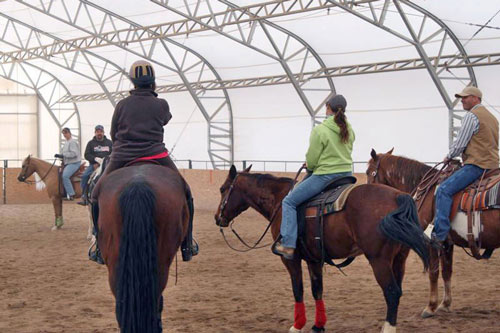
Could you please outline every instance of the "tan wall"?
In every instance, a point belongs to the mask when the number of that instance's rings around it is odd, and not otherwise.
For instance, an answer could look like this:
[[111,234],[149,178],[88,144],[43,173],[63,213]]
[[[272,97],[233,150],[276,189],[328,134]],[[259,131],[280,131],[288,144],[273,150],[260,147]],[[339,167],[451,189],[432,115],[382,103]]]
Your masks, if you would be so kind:
[[[218,170],[200,170],[180,169],[181,173],[189,184],[192,190],[196,209],[216,210],[221,198],[219,188],[227,177],[228,171]],[[46,190],[39,192],[35,191],[35,186],[17,182],[17,176],[20,172],[20,168],[9,168],[7,171],[7,203],[12,204],[50,203]],[[283,177],[294,177],[296,173],[273,172],[269,172],[273,175]],[[366,176],[363,174],[356,174],[358,181],[362,183],[366,182]],[[30,180],[35,180],[30,177]],[[0,178],[0,185],[2,180]]]

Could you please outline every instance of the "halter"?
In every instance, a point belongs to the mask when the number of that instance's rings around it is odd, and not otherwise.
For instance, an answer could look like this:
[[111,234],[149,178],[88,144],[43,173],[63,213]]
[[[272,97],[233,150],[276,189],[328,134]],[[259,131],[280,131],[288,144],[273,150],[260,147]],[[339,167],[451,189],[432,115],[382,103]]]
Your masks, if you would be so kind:
[[35,184],[43,182],[45,179],[49,174],[54,165],[57,160],[58,159],[54,159],[54,161],[51,166],[48,170],[46,174],[38,181],[30,181],[26,178],[22,181],[28,184]]
[[[258,246],[264,237],[267,233],[275,218],[282,205],[282,201],[280,201],[276,208],[273,211],[270,218],[269,223],[264,232],[256,242],[252,245],[248,245],[239,235],[233,228],[234,219],[230,221],[229,226],[238,239],[247,249],[243,250],[237,249],[230,245],[224,233],[223,226],[219,225],[222,236],[228,247],[235,251],[240,252],[247,252],[254,249],[258,249],[266,247],[270,245],[275,242],[264,245]],[[230,195],[233,189],[237,178],[239,175],[238,173],[233,180],[227,193],[223,201],[222,200],[219,216],[218,215],[219,221],[222,217],[223,211],[227,204],[229,200]],[[302,170],[306,167],[304,163],[299,169],[291,186],[291,190],[295,183]]]

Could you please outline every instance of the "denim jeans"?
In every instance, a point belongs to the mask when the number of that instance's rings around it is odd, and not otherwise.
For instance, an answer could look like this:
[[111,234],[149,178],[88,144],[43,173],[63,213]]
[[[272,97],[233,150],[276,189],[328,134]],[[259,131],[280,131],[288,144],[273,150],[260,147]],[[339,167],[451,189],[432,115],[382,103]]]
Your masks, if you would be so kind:
[[79,160],[78,162],[72,163],[65,165],[62,176],[63,184],[64,187],[68,196],[74,196],[75,194],[70,178],[79,168],[81,163]]
[[318,194],[334,179],[352,175],[351,171],[350,172],[338,173],[319,175],[312,175],[297,185],[295,187],[282,201],[282,222],[280,230],[282,237],[281,245],[291,248],[296,248],[297,232],[297,207],[309,199]]
[[450,229],[450,222],[449,218],[453,200],[453,195],[462,190],[480,177],[485,170],[475,165],[467,164],[453,174],[439,185],[436,194],[435,202],[436,206],[436,212],[433,232],[439,240],[444,241],[446,238]]
[[85,190],[87,186],[89,178],[94,170],[94,168],[92,164],[90,164],[84,171],[81,177],[81,183],[80,183],[82,191],[82,198],[85,194]]

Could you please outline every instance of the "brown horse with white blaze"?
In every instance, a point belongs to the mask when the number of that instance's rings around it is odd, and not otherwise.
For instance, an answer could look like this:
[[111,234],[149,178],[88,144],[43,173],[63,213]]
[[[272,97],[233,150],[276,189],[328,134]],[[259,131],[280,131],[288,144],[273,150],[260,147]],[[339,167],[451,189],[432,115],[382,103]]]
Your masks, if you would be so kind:
[[[399,301],[402,294],[402,284],[406,260],[410,247],[417,252],[427,268],[427,246],[416,215],[416,208],[411,197],[387,186],[362,184],[352,189],[346,201],[344,209],[337,213],[325,216],[323,233],[325,250],[329,257],[337,259],[364,254],[372,267],[375,276],[383,292],[387,307],[387,313],[382,332],[396,332],[396,324]],[[254,208],[270,222],[273,239],[277,239],[280,233],[281,217],[281,202],[295,184],[291,178],[279,178],[266,174],[249,173],[250,168],[238,173],[233,165],[221,189],[221,202],[215,216],[216,224],[226,228],[234,218],[250,207]],[[299,247],[293,260],[281,259],[290,274],[295,302],[294,325],[290,328],[290,332],[302,332],[306,323],[305,308],[303,301],[302,259]],[[326,321],[325,307],[322,299],[323,289],[323,274],[321,260],[306,260],[310,274],[313,297],[316,301],[316,317],[312,332],[323,332]],[[317,258],[321,258],[313,232],[308,232],[306,236],[306,245],[309,253]],[[315,211],[307,209],[306,216],[315,215]],[[308,218],[305,223],[315,222]]]
[[[428,304],[421,314],[425,318],[433,316],[438,311],[450,312],[451,303],[451,282],[454,244],[463,247],[468,247],[466,225],[458,223],[461,218],[466,224],[467,218],[464,213],[458,212],[451,224],[450,235],[452,244],[447,244],[440,254],[433,248],[430,252],[429,274],[430,284],[430,298]],[[410,193],[418,186],[424,176],[429,173],[428,178],[437,172],[425,164],[408,158],[392,155],[393,149],[384,154],[378,154],[372,148],[369,164],[366,172],[368,183],[376,183],[385,184],[405,192]],[[486,249],[494,249],[500,247],[500,210],[496,209],[482,211],[481,215],[483,229],[481,235],[481,246]],[[417,199],[417,204],[421,205],[418,213],[422,229],[426,229],[433,220],[435,214],[434,201],[435,185],[428,190],[428,194]],[[439,267],[441,261],[442,277],[444,281],[445,291],[442,302],[438,305],[438,289]]]
[[[24,159],[22,164],[22,168],[17,178],[21,182],[26,182],[29,177],[36,172],[41,179],[39,181],[45,183],[48,195],[52,202],[54,208],[55,218],[55,229],[59,228],[63,225],[62,206],[62,197],[60,193],[60,188],[58,172],[59,165],[58,167],[55,163],[49,163],[41,159],[35,158],[30,155]],[[72,184],[75,191],[75,198],[81,197],[81,189],[79,181],[74,181]]]

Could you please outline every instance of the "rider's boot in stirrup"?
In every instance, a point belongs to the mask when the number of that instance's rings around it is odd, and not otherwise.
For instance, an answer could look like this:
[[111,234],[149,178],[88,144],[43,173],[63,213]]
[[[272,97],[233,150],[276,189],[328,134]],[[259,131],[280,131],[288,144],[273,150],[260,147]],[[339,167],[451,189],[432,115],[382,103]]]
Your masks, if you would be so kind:
[[97,202],[92,202],[90,203],[91,207],[91,214],[93,222],[93,233],[95,237],[95,243],[90,246],[88,254],[90,260],[94,261],[99,264],[104,264],[104,261],[101,255],[101,253],[98,247],[98,227],[97,225],[99,213],[99,207]]
[[197,243],[193,239],[192,233],[193,227],[194,207],[193,198],[189,189],[187,195],[187,200],[189,212],[189,221],[187,233],[181,245],[181,252],[183,261],[190,261],[193,256],[197,255],[199,251],[199,247]]

